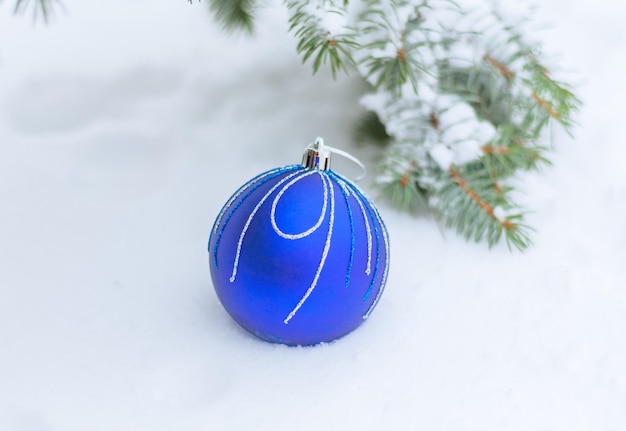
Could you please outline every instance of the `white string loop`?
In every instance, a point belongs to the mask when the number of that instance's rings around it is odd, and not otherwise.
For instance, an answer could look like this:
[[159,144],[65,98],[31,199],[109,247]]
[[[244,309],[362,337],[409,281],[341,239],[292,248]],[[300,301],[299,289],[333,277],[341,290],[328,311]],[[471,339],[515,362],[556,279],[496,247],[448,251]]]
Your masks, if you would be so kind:
[[333,153],[343,157],[356,164],[361,170],[361,174],[354,179],[355,182],[363,179],[366,175],[366,167],[361,161],[351,154],[343,150],[333,147],[324,144],[323,138],[317,137],[314,143],[309,145],[306,149],[316,150],[322,157],[328,153]]

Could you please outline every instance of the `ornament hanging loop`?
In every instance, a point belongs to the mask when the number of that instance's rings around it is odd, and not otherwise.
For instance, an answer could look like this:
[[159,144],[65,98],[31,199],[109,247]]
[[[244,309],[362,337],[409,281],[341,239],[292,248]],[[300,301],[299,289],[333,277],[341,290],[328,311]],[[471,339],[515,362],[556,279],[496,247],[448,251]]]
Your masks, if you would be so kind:
[[355,157],[345,151],[325,145],[323,138],[318,137],[313,144],[307,146],[303,155],[302,164],[305,167],[309,169],[316,169],[322,171],[329,170],[331,163],[331,153],[334,153],[347,159],[358,165],[361,169],[361,175],[354,179],[354,181],[358,181],[365,177],[366,169],[363,163]]

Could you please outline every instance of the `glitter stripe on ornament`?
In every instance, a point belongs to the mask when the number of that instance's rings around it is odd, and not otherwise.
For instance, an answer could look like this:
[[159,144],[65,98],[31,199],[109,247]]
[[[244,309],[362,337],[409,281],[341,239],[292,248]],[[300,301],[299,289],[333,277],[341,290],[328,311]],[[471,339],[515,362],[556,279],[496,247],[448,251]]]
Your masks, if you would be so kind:
[[214,224],[213,231],[214,235],[216,233],[223,216],[230,205],[246,190],[253,184],[258,181],[273,174],[283,172],[285,168],[277,168],[258,175],[239,188],[224,205],[218,215]]
[[385,244],[385,250],[386,254],[385,259],[385,267],[381,286],[372,304],[363,317],[363,320],[367,318],[375,306],[382,293],[387,276],[388,268],[388,261],[387,257],[389,256],[388,235],[384,224],[381,219],[380,215],[371,201],[357,186],[349,182],[339,175],[333,172],[331,174],[337,177],[339,181],[344,181],[346,184],[355,195],[356,200],[363,207],[362,200],[369,203],[367,210],[373,221],[374,219],[379,223],[374,223],[374,229],[377,243],[376,258],[374,273],[369,287],[364,297],[364,301],[368,300],[375,283],[378,273],[380,258],[380,250],[379,233],[376,224],[380,225],[383,232],[383,236]]
[[[300,169],[301,165],[286,166],[288,167],[274,169],[261,174],[254,178],[238,189],[235,193],[227,202],[223,207],[214,223],[213,234],[217,234],[213,252],[213,257],[216,268],[218,267],[217,256],[218,247],[225,227],[234,213],[250,194],[259,187],[277,176],[290,171]],[[219,225],[227,210],[237,199],[243,195],[247,191],[240,201],[230,210],[222,228],[218,231]]]
[[345,200],[349,218],[350,223],[351,235],[351,241],[350,254],[347,272],[346,273],[345,285],[346,289],[349,286],[351,273],[353,265],[356,239],[355,236],[355,229],[353,213],[349,199],[350,193],[347,187],[343,181],[337,181],[342,191]]
[[[331,171],[329,175],[334,178],[337,182],[348,190],[350,194],[354,197],[358,204],[361,210],[364,220],[366,231],[368,243],[368,255],[366,269],[365,274],[370,275],[371,270],[372,248],[372,239],[371,230],[368,217],[367,216],[366,211],[362,202],[362,197],[357,196],[353,190],[348,186],[347,181],[337,174]],[[369,202],[371,203],[367,198],[363,198]]]
[[[275,217],[276,208],[284,193],[294,184],[304,177],[306,175],[302,175],[292,180],[283,187],[276,196],[273,201],[271,210],[270,219],[273,228],[276,233],[283,238],[293,240],[300,239],[308,236],[319,228],[325,218],[328,201],[328,188],[324,180],[322,178],[323,188],[323,204],[320,216],[317,222],[312,227],[305,231],[297,234],[285,234],[277,225]],[[321,172],[319,176],[322,176]]]
[[367,215],[363,203],[359,197],[352,192],[352,193],[360,208],[365,222],[366,231],[368,243],[368,253],[367,264],[365,273],[369,276],[371,272],[372,250],[372,240],[371,229]]
[[389,253],[390,253],[388,232],[380,214],[377,208],[373,205],[371,205],[378,222],[382,229],[383,237],[385,245],[385,266],[379,290],[374,300],[370,306],[367,312],[364,314],[363,319],[367,319],[379,301],[382,295],[387,282],[389,267]]
[[316,172],[317,171],[312,171],[302,174],[300,169],[295,172],[290,174],[283,178],[269,190],[257,204],[248,218],[246,223],[243,228],[239,238],[233,269],[230,279],[231,283],[235,281],[241,252],[242,244],[246,233],[255,215],[263,204],[275,190],[295,176],[300,174],[300,179]]
[[[384,270],[383,277],[381,281],[380,288],[377,293],[377,294],[369,308],[363,316],[364,320],[368,318],[378,303],[382,295],[385,288],[388,276],[388,268],[389,270],[388,258]],[[386,244],[385,248],[388,256],[389,256],[388,235],[386,228],[383,227],[383,237],[385,238]]]
[[[368,301],[370,295],[373,289],[378,274],[380,261],[380,240],[378,228],[377,223],[373,223],[374,230],[376,241],[376,256],[374,270],[370,284],[364,296],[363,300]],[[372,219],[373,221],[375,217],[373,214],[370,206],[368,205],[367,211]]]
[[[320,275],[325,263],[330,247],[334,224],[335,208],[334,187],[330,179],[327,174],[317,171],[313,171],[319,173],[325,188],[330,187],[330,209],[329,226],[326,241],[319,266],[318,267],[314,279],[312,283],[304,295],[298,303],[285,319],[283,324],[288,324],[305,302],[311,294],[316,286]],[[327,199],[327,195],[325,192],[325,200]]]

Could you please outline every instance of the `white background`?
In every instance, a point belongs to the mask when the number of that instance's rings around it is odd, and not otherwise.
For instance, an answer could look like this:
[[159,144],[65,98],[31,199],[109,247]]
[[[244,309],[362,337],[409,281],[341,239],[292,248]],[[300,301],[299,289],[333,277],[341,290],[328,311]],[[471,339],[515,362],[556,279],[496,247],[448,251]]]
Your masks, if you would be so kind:
[[210,283],[206,245],[213,219],[232,192],[254,175],[271,168],[299,162],[303,147],[321,134],[328,144],[349,150],[371,165],[375,152],[351,145],[352,126],[358,115],[359,81],[343,77],[335,82],[324,72],[311,79],[310,66],[301,66],[291,37],[286,34],[286,12],[278,5],[261,10],[256,38],[227,37],[210,20],[205,3],[190,5],[184,0],[149,0],[93,2],[67,0],[48,26],[10,15],[11,0],[0,6],[0,429],[9,431],[374,429],[444,431],[623,431],[626,426],[626,127],[624,118],[626,51],[626,3],[613,1],[558,0],[543,6],[537,18],[553,26],[536,35],[555,54],[551,62],[577,84],[585,104],[574,139],[555,132],[554,167],[520,181],[520,201],[535,211],[528,220],[537,228],[534,247],[522,254],[465,242],[450,231],[441,232],[433,219],[400,214],[378,199],[391,236],[391,273],[385,294],[371,318],[354,333],[334,343],[313,348],[290,348],[258,341],[237,326],[221,308]]

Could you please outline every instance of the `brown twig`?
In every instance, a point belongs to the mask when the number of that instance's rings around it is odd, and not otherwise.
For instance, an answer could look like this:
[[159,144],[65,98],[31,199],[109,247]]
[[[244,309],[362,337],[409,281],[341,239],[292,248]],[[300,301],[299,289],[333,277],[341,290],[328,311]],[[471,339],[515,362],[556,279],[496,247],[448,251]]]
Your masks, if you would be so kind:
[[405,171],[400,179],[400,184],[403,188],[407,186],[410,180],[410,177],[413,172],[416,165],[417,164],[413,161],[412,161],[409,168]]
[[401,62],[406,62],[406,53],[404,48],[403,46],[397,49],[397,59]]
[[479,197],[479,196],[462,177],[455,168],[451,166],[449,170],[451,177],[463,191],[486,213],[494,220],[502,225],[503,228],[510,231],[515,230],[515,225],[507,219],[501,220],[495,215],[494,208]]
[[507,80],[514,79],[515,73],[502,63],[489,55],[488,53],[483,56],[483,60],[487,62],[500,72]]
[[430,113],[429,118],[430,123],[435,130],[439,130],[440,124],[439,118],[436,112],[435,113],[434,111]]
[[481,149],[483,153],[488,154],[510,154],[510,151],[511,152],[509,147],[501,146],[486,145],[481,148]]
[[538,104],[540,106],[552,117],[556,119],[560,118],[560,114],[556,111],[553,108],[550,103],[543,99],[535,92],[533,92],[532,96],[533,98]]

